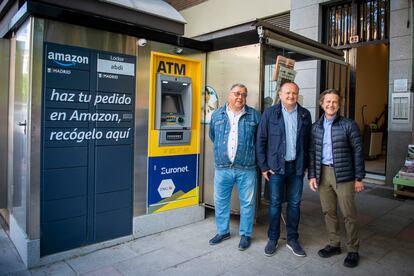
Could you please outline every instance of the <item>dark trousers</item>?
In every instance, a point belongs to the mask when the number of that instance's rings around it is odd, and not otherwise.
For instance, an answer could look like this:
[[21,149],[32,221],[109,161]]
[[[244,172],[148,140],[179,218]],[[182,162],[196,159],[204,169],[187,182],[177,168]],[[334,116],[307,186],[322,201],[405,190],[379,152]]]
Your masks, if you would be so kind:
[[285,170],[285,174],[275,174],[270,176],[269,185],[270,200],[269,211],[269,221],[268,238],[271,240],[278,240],[280,236],[280,221],[282,206],[285,199],[287,203],[287,210],[286,208],[287,215],[286,219],[287,239],[288,242],[297,240],[299,236],[298,233],[298,229],[300,217],[300,208],[303,186],[303,175],[297,177],[296,173],[295,162],[286,162]]

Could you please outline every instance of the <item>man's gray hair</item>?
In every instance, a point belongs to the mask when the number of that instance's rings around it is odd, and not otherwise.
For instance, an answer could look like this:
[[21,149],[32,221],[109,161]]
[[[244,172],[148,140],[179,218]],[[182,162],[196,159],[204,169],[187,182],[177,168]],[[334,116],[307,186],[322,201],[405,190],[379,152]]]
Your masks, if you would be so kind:
[[246,92],[248,92],[248,90],[246,86],[244,84],[240,83],[235,83],[237,84],[233,84],[230,89],[230,91],[234,89],[235,87],[239,87],[245,89]]

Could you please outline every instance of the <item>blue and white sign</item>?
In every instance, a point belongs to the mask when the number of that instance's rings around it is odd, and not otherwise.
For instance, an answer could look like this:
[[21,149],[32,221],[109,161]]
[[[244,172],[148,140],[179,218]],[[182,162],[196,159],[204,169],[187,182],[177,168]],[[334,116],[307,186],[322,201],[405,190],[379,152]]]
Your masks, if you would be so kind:
[[155,157],[150,157],[148,166],[149,190],[148,205],[164,204],[168,202],[176,200],[195,188],[197,184],[197,180],[198,170],[197,172],[198,155],[194,154],[190,155],[169,156]]

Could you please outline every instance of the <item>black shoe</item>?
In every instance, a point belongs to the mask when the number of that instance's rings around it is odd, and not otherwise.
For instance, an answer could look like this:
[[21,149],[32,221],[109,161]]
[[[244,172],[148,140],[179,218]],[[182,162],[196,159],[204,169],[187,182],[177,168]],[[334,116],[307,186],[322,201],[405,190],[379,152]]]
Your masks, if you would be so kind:
[[344,266],[349,267],[356,267],[358,265],[359,261],[359,256],[358,252],[349,252],[347,255],[347,256],[344,261]]
[[211,245],[215,245],[220,243],[225,240],[230,239],[230,233],[225,233],[227,234],[219,235],[221,234],[216,234],[210,241],[209,239],[209,244]]
[[291,241],[287,243],[287,247],[291,250],[294,255],[301,257],[305,257],[306,255],[305,251],[303,249],[299,243],[298,241]]
[[267,244],[264,250],[266,256],[270,257],[274,255],[278,246],[278,244],[276,240],[268,240]]
[[341,248],[339,247],[335,247],[328,245],[326,247],[318,251],[318,255],[323,258],[328,258],[334,255],[340,254],[341,252]]
[[247,249],[248,248],[249,248],[251,241],[251,237],[246,236],[242,235],[239,243],[238,249],[241,251],[243,251]]

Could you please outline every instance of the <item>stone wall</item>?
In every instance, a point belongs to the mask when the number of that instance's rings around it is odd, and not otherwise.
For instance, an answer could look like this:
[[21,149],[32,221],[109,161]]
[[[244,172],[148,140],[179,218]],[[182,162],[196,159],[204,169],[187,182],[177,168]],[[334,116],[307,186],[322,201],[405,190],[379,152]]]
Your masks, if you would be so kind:
[[[325,1],[317,0],[291,0],[290,23],[290,30],[301,35],[320,42],[321,33],[320,26],[321,18],[322,14],[320,4]],[[310,110],[314,121],[319,116],[318,97],[320,90],[319,76],[320,68],[320,61],[307,61],[305,62],[300,62],[296,63],[295,68],[297,71],[296,81],[301,89],[300,92],[303,96],[304,107]]]

